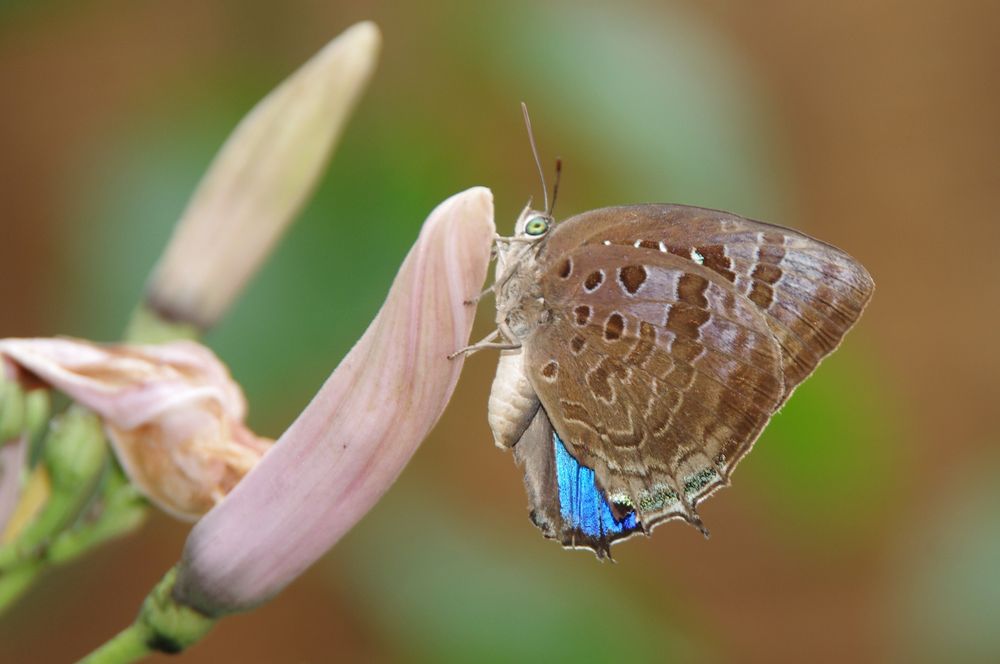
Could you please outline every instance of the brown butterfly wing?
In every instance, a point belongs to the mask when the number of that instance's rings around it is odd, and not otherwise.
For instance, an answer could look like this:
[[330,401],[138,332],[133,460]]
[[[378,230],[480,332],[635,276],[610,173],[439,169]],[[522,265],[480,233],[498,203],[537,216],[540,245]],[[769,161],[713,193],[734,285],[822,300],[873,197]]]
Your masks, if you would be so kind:
[[554,263],[579,247],[608,243],[673,254],[691,263],[700,262],[731,284],[734,289],[763,313],[781,348],[785,391],[783,401],[814,370],[820,361],[837,347],[848,330],[855,324],[871,297],[874,285],[870,275],[857,261],[839,249],[792,230],[747,219],[724,212],[680,205],[642,205],[599,209],[578,215],[558,225],[548,239],[542,259]]
[[784,396],[780,349],[763,315],[752,302],[736,293],[731,283],[708,268],[668,253],[653,252],[628,245],[585,244],[552,260],[542,278],[543,296],[553,318],[524,340],[525,367],[548,418],[574,458],[595,472],[597,481],[619,516],[637,508],[638,518],[648,528],[663,520],[679,515],[699,524],[693,509],[697,502],[728,481],[729,473],[755,440]]

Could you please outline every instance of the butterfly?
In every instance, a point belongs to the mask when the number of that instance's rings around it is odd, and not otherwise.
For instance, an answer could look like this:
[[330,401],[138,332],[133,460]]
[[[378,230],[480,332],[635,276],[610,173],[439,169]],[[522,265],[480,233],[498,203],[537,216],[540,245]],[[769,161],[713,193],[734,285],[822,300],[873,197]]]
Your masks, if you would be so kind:
[[769,420],[858,320],[873,292],[874,284],[866,269],[842,250],[793,230],[710,209],[672,204],[631,205],[593,210],[556,223],[542,177],[546,210],[531,209],[530,201],[516,221],[514,236],[495,238],[496,275],[494,285],[497,330],[461,353],[496,347],[501,353],[489,400],[488,418],[497,446],[510,450],[523,468],[531,519],[547,538],[609,558],[611,544],[675,518],[684,520],[709,536],[697,510],[699,503],[729,483],[734,468],[751,448]]

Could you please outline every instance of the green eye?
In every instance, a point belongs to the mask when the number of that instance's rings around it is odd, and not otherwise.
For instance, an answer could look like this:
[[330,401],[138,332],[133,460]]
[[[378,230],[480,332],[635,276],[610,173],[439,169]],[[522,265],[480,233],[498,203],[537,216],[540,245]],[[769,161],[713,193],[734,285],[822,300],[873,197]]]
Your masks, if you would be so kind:
[[528,221],[525,227],[525,234],[532,236],[539,236],[544,234],[549,228],[549,223],[547,219],[543,217],[537,216]]

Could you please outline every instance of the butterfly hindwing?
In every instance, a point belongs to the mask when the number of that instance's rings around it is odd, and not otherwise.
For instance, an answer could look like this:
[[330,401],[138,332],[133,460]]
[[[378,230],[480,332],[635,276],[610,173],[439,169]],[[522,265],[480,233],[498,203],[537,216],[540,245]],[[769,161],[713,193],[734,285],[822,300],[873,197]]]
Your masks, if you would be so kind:
[[610,546],[613,541],[629,536],[640,529],[635,511],[618,514],[596,482],[594,471],[580,464],[567,448],[553,428],[544,410],[539,408],[528,428],[514,447],[515,458],[523,466],[526,488],[531,508],[531,519],[542,531],[546,537],[560,541],[564,546],[586,546],[602,557],[610,555]]
[[728,281],[706,268],[668,253],[650,253],[628,245],[587,245],[558,258],[543,279],[543,296],[553,317],[524,340],[525,368],[547,414],[570,456],[592,472],[618,518],[635,509],[639,522],[647,528],[677,515],[698,522],[693,508],[700,499],[726,482],[734,465],[747,451],[783,397],[781,351],[763,316],[752,303],[738,295]]

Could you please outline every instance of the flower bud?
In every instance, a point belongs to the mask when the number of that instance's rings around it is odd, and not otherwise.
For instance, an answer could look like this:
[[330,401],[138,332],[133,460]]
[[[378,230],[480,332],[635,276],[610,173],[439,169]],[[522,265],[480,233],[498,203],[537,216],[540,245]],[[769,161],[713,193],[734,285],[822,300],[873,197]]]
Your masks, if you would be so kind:
[[268,95],[239,124],[215,158],[190,201],[148,286],[147,301],[162,319],[191,323],[204,329],[214,324],[230,305],[307,200],[376,62],[381,36],[374,23],[361,22],[342,33]]

